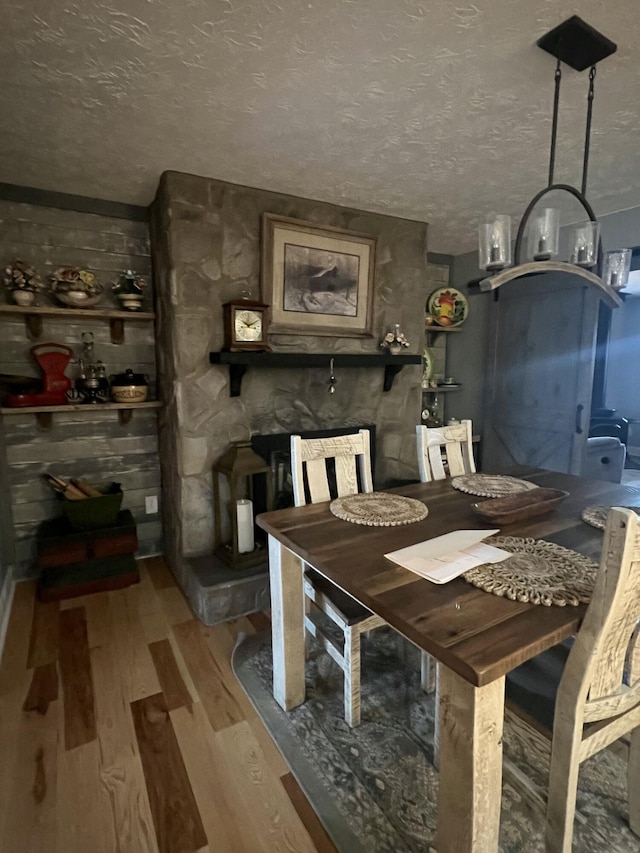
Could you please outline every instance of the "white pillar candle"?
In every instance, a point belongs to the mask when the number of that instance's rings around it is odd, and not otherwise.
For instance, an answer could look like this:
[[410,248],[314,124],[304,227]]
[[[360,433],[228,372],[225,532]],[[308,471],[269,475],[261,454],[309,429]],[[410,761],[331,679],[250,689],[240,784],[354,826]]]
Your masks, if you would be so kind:
[[237,520],[238,544],[238,551],[241,553],[251,553],[254,549],[254,539],[253,512],[252,501],[247,499],[241,499],[236,502]]

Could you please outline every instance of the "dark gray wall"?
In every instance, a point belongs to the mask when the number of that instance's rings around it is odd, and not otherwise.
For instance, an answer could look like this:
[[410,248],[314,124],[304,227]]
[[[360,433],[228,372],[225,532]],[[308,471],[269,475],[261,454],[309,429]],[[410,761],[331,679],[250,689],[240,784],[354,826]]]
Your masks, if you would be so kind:
[[[11,521],[3,527],[3,553],[10,555],[15,547],[16,577],[31,575],[36,529],[40,521],[60,515],[56,498],[40,477],[43,472],[54,472],[63,477],[81,477],[99,485],[115,480],[121,482],[125,495],[123,506],[131,509],[137,521],[141,555],[161,552],[162,532],[159,515],[145,515],[145,496],[160,493],[160,475],[157,446],[157,422],[155,410],[137,411],[129,425],[120,426],[116,412],[90,407],[86,412],[55,413],[51,432],[39,432],[33,414],[4,415],[2,419],[4,440],[0,442],[2,484],[5,516],[10,513]],[[81,266],[93,270],[107,291],[98,307],[115,307],[109,286],[121,271],[130,268],[150,277],[148,225],[143,222],[0,200],[0,260],[3,266],[17,258],[32,262],[44,280],[58,265]],[[121,372],[128,367],[155,376],[155,348],[153,323],[133,322],[126,324],[124,345],[112,345],[107,321],[84,318],[80,309],[72,319],[45,318],[41,342],[53,341],[70,345],[79,354],[82,331],[92,331],[95,337],[95,355],[106,363],[108,373]],[[29,351],[34,342],[27,340],[21,317],[0,316],[0,372],[40,375]],[[40,295],[40,304],[53,304],[52,297]],[[66,374],[74,377],[76,368],[70,364]],[[3,291],[2,301],[10,299]]]
[[[467,289],[466,284],[480,276],[477,251],[453,257],[451,284],[469,295],[470,312],[461,334],[453,337],[448,346],[447,369],[464,384],[460,392],[449,396],[447,416],[471,417],[479,427],[483,419],[486,359],[489,351],[487,333],[489,317],[494,303],[494,295]],[[640,362],[640,300],[629,299],[622,308],[613,311],[611,355],[605,399],[607,405],[629,412],[630,416],[640,418],[640,392],[636,392],[629,373],[629,365]],[[640,207],[600,217],[603,251],[640,245]]]

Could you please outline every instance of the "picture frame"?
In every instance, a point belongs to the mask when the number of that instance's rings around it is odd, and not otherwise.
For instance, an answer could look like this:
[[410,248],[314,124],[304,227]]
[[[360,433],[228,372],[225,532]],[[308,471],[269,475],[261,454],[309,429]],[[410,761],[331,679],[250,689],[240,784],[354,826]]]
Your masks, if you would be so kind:
[[270,333],[354,337],[369,337],[373,335],[373,307],[376,237],[331,226],[325,226],[264,212],[262,235],[262,299],[270,305]]

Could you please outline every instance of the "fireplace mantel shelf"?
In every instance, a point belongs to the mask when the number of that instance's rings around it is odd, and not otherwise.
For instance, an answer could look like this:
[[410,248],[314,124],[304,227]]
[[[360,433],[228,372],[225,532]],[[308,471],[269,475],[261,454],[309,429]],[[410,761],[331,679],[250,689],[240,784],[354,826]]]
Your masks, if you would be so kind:
[[292,369],[317,367],[329,370],[332,358],[336,371],[340,368],[367,368],[384,367],[384,379],[383,388],[385,392],[391,389],[395,377],[405,365],[420,365],[422,361],[421,355],[405,354],[392,355],[387,353],[383,354],[307,353],[277,352],[222,352],[210,352],[210,363],[216,365],[229,364],[230,378],[230,397],[240,396],[242,379],[248,367],[273,369],[282,368]]

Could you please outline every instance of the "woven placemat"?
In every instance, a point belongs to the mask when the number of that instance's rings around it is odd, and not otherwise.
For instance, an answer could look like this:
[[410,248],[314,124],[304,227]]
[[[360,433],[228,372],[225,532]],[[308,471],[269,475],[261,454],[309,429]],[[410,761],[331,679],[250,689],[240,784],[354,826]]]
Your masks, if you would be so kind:
[[[586,523],[598,529],[604,530],[608,514],[611,508],[610,506],[596,505],[589,505],[582,510],[581,519]],[[640,513],[640,507],[636,506],[625,506],[625,508],[632,510],[638,514]]]
[[451,485],[460,491],[489,498],[505,496],[537,488],[536,484],[517,478],[508,476],[477,473],[455,477],[451,481]]
[[469,583],[495,595],[517,601],[548,606],[576,606],[582,603],[588,603],[591,597],[598,567],[597,563],[573,551],[548,541],[529,538],[505,537],[493,537],[487,543],[511,552],[512,556],[499,563],[481,565],[464,573],[463,577]]
[[387,527],[404,525],[419,521],[425,518],[429,511],[425,504],[418,500],[399,495],[380,492],[371,492],[352,495],[339,498],[331,502],[330,509],[335,516],[343,520],[362,525]]

